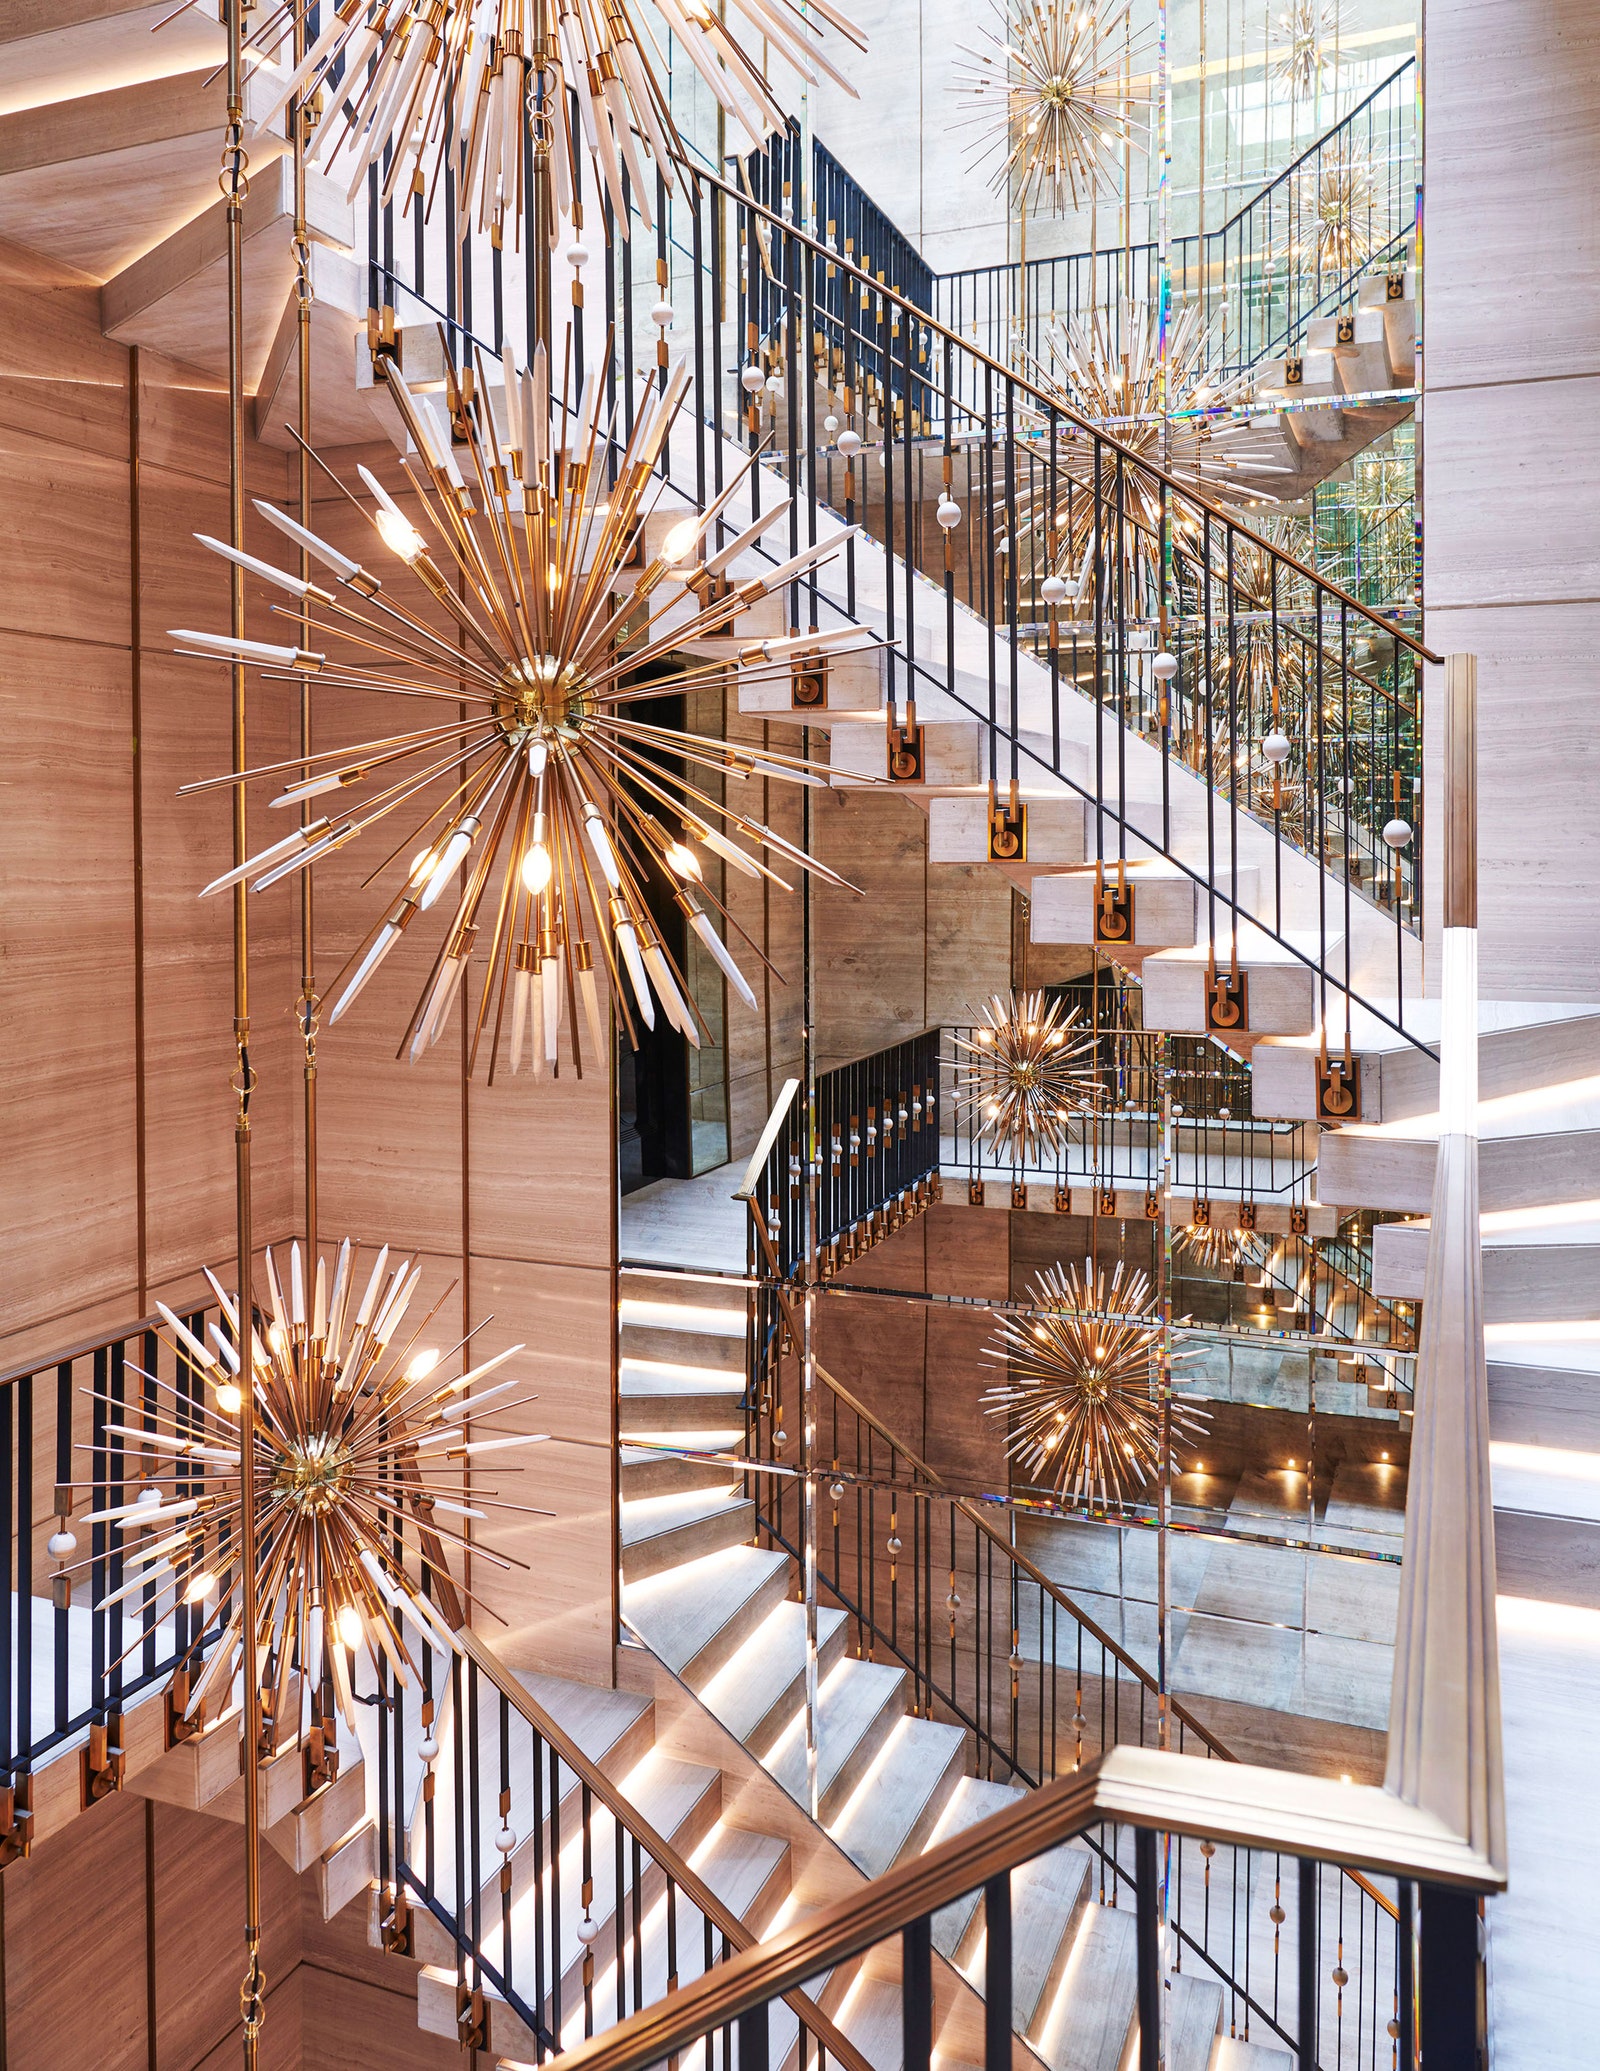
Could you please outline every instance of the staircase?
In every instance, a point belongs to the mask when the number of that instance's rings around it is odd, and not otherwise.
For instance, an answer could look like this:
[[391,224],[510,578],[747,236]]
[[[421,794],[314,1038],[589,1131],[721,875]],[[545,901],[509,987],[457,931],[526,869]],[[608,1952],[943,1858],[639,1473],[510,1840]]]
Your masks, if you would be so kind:
[[[811,1803],[805,1712],[807,1635],[788,1554],[752,1544],[753,1506],[741,1500],[733,1469],[671,1454],[647,1441],[668,1441],[683,1453],[743,1452],[744,1426],[729,1419],[730,1402],[743,1400],[746,1291],[685,1275],[623,1268],[619,1295],[623,1602],[624,1621],[803,1809]],[[864,1876],[875,1877],[1026,1796],[1023,1788],[975,1775],[972,1738],[962,1727],[909,1712],[910,1678],[905,1667],[850,1655],[847,1613],[825,1604],[817,1612],[816,1799],[819,1822]],[[1089,1848],[1076,1842],[1032,1862],[1013,1877],[1013,2014],[1016,2031],[1050,2071],[1118,2071],[1137,2029],[1134,1926]],[[1168,2064],[1183,2071],[1287,2071],[1288,2053],[1223,2036],[1224,1989],[1220,1983],[1178,1972],[1167,1977]],[[898,1999],[886,1982],[845,2002],[840,2024],[871,2062],[888,2070],[898,2061]],[[981,1990],[984,1934],[977,1895],[938,1917],[934,1947]],[[674,1558],[663,1557],[672,1533],[683,1534]]]

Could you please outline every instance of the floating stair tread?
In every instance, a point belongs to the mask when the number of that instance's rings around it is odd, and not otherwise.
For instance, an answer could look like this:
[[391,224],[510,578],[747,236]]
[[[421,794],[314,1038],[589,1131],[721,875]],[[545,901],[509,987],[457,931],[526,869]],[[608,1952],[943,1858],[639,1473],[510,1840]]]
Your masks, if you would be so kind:
[[[818,1793],[820,1814],[826,1824],[838,1811],[903,1714],[906,1674],[902,1669],[856,1660],[845,1660],[833,1671],[818,1693]],[[803,1805],[809,1797],[804,1716],[793,1720],[771,1752],[765,1765],[778,1783]]]
[[[801,1603],[785,1602],[777,1606],[702,1692],[702,1700],[729,1732],[746,1745],[762,1743],[787,1724],[793,1704],[802,1701],[806,1659],[806,1611]],[[845,1641],[847,1613],[835,1607],[819,1606],[817,1614],[819,1672],[825,1679]]]
[[626,1357],[620,1362],[619,1393],[626,1397],[704,1395],[742,1396],[746,1380],[742,1370],[732,1371],[689,1364]]
[[[1238,931],[1238,957],[1247,967],[1273,965],[1305,971],[1309,979],[1323,955],[1323,942],[1314,932],[1286,929],[1281,940],[1245,921]],[[1153,951],[1147,963],[1179,965],[1208,964],[1214,959],[1219,966],[1229,962],[1233,953],[1232,933],[1223,925],[1218,932],[1214,950],[1208,942]],[[1343,942],[1342,933],[1330,932],[1326,939],[1326,954],[1330,959]],[[1292,952],[1297,949],[1313,960],[1310,967]]]
[[619,1533],[624,1548],[680,1531],[690,1525],[743,1510],[753,1511],[753,1506],[730,1489],[720,1491],[687,1491],[630,1500],[620,1504]]
[[654,1652],[676,1672],[695,1682],[712,1675],[787,1592],[789,1559],[783,1550],[740,1545],[688,1562],[641,1582],[626,1584],[622,1593],[624,1614]]
[[1293,2059],[1289,2052],[1267,2045],[1234,2037],[1220,2037],[1216,2042],[1211,2071],[1293,2071]]
[[646,1823],[684,1854],[692,1853],[720,1816],[722,1800],[722,1771],[708,1765],[688,1762],[653,1749],[622,1781],[623,1796]]
[[625,1265],[619,1268],[619,1286],[621,1301],[676,1308],[681,1304],[696,1310],[744,1318],[747,1312],[748,1291],[740,1279],[699,1278],[688,1272],[676,1273],[662,1267]]
[[1096,1904],[1086,1910],[1062,1985],[1042,2039],[1042,2053],[1054,2071],[1118,2071],[1134,2022],[1137,1998],[1136,1926],[1133,1913]]
[[515,1678],[591,1760],[602,1766],[647,1718],[653,1707],[653,1700],[639,1693],[607,1688],[527,1670],[511,1670]]
[[1219,1983],[1183,1973],[1169,1973],[1165,1980],[1166,2071],[1209,2071],[1222,2020],[1224,1990]]
[[746,1321],[743,1305],[737,1310],[676,1304],[654,1299],[646,1300],[625,1296],[618,1303],[619,1324],[659,1330],[677,1330],[701,1335],[722,1336],[742,1341],[745,1335]]
[[883,1874],[932,1831],[965,1765],[967,1736],[963,1727],[919,1718],[903,1717],[859,1785],[834,1830],[834,1837],[868,1878]]

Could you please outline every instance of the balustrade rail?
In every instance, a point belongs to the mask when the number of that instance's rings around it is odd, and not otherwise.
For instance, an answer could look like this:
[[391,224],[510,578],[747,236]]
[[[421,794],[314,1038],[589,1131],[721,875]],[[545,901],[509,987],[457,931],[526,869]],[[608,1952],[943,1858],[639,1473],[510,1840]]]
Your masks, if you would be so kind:
[[[171,1528],[145,1524],[154,1490],[167,1507],[203,1495],[215,1470],[198,1447],[206,1416],[204,1375],[170,1324],[157,1315],[0,1376],[0,1586],[10,1603],[11,1646],[0,1659],[0,1842],[25,1840],[28,1779],[42,1764],[100,1728],[114,1757],[123,1710],[179,1670],[194,1669],[230,1614],[233,1575],[225,1572],[202,1602],[185,1597],[199,1558],[181,1545],[155,1557],[147,1550]],[[185,1456],[150,1439],[162,1395],[164,1430],[190,1429],[197,1449]],[[186,1311],[182,1327],[203,1343],[218,1336],[219,1309]]]
[[[527,1680],[508,1670],[474,1633],[464,1629],[452,1651],[422,1645],[420,1688],[396,1688],[386,1661],[376,1695],[379,1787],[378,1834],[382,1929],[390,1949],[455,1970],[458,2032],[462,2047],[535,2062],[559,2054],[725,1964],[754,1943],[754,1934],[539,1701]],[[823,2052],[849,2071],[870,2071],[863,2057],[798,1987],[787,1996],[786,2043],[819,2063]]]
[[[1417,235],[1418,175],[1415,146],[1416,59],[1411,56],[1214,231],[1173,237],[1168,250],[1173,307],[1198,306],[1206,335],[1202,363],[1218,382],[1300,350],[1310,321],[1340,312],[1352,303],[1363,277],[1406,267]],[[1117,335],[1122,308],[1153,309],[1160,297],[1160,247],[1147,243],[963,269],[936,276],[929,306],[943,323],[996,359],[1037,365],[1048,359],[1047,327],[1099,310]]]

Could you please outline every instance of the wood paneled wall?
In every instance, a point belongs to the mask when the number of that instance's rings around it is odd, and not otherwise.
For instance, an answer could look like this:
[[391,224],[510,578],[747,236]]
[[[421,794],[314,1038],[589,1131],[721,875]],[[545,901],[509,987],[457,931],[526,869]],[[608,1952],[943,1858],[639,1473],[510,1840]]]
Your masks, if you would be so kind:
[[[1600,999],[1600,853],[1593,799],[1600,779],[1600,562],[1594,513],[1600,497],[1600,217],[1592,201],[1600,149],[1600,16],[1590,0],[1543,0],[1510,9],[1496,0],[1429,0],[1425,52],[1427,230],[1422,491],[1429,647],[1479,656],[1480,979],[1485,997],[1571,1001]],[[1438,784],[1438,729],[1431,726],[1425,784]]]

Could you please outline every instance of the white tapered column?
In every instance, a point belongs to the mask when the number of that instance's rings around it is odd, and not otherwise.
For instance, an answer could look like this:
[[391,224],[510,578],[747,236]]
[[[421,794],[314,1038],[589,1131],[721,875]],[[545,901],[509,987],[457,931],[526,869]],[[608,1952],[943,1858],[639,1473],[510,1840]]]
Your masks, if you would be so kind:
[[1445,662],[1444,780],[1439,825],[1443,844],[1443,896],[1440,1134],[1417,1361],[1402,1580],[1388,1738],[1386,1787],[1407,1803],[1435,1814],[1499,1869],[1506,1862],[1495,1602],[1495,1565],[1480,1234],[1477,1120],[1477,1014],[1475,657],[1451,656]]

